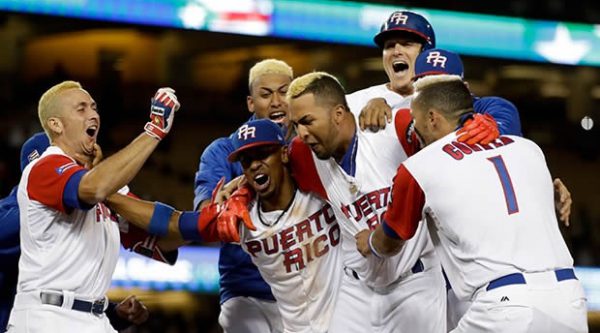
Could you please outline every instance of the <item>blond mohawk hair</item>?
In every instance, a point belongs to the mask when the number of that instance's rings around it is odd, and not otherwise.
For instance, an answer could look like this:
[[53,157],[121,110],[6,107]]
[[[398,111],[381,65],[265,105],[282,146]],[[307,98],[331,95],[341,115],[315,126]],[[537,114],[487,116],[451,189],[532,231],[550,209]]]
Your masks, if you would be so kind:
[[41,125],[45,132],[48,137],[52,139],[53,135],[47,126],[47,121],[50,117],[55,115],[56,113],[55,107],[54,103],[58,95],[67,90],[77,88],[82,89],[81,83],[74,81],[64,81],[55,85],[46,91],[41,97],[38,104],[38,115]]
[[250,91],[252,88],[252,83],[259,77],[266,74],[279,74],[288,76],[293,79],[293,70],[288,64],[283,61],[276,59],[267,59],[261,61],[257,63],[250,69],[249,74],[249,80],[248,82]]
[[324,77],[327,77],[335,81],[341,86],[340,82],[337,78],[330,74],[325,72],[312,72],[294,79],[291,83],[286,94],[287,101],[296,98],[305,93],[308,87],[316,81]]
[[322,106],[332,107],[339,104],[343,105],[347,112],[349,110],[345,96],[346,94],[344,88],[336,77],[325,72],[313,72],[304,75],[292,81],[286,95],[287,102],[291,103],[293,99],[298,98],[306,94],[313,94],[315,99],[316,103]]

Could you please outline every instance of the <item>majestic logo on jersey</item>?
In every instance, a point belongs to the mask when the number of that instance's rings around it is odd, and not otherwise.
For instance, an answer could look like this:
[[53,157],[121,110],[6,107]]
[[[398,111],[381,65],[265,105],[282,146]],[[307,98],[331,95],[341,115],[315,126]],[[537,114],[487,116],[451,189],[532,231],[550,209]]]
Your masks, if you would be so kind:
[[433,67],[438,67],[439,64],[441,68],[445,68],[447,58],[448,57],[441,55],[439,51],[434,51],[429,53],[426,59],[426,60],[428,64],[432,64]]
[[56,168],[55,170],[59,176],[60,175],[61,175],[69,169],[73,167],[75,167],[78,165],[74,162],[70,162],[70,163],[64,165]]
[[476,152],[494,149],[513,143],[514,141],[508,137],[502,136],[497,139],[489,144],[485,145],[477,144],[472,145],[460,142],[454,141],[443,146],[442,150],[455,160],[459,160],[464,159],[465,155],[469,155]]
[[341,237],[340,228],[336,220],[331,206],[328,204],[321,209],[304,220],[269,237],[258,240],[252,240],[245,242],[246,249],[252,256],[256,257],[258,253],[263,252],[269,256],[275,256],[283,253],[283,264],[287,273],[304,269],[308,263],[328,253],[330,248],[338,245]]
[[246,125],[241,126],[238,131],[238,139],[243,140],[241,139],[246,140],[249,138],[255,138],[256,127],[245,124]]
[[370,230],[374,230],[380,222],[381,216],[385,213],[390,197],[391,188],[388,187],[370,192],[360,197],[350,205],[342,206],[341,209],[345,216],[350,220],[358,223],[359,221],[364,220],[368,226]]
[[389,21],[391,22],[395,21],[396,26],[397,25],[401,23],[400,22],[404,25],[406,25],[407,24],[408,16],[401,12],[396,12],[390,17]]

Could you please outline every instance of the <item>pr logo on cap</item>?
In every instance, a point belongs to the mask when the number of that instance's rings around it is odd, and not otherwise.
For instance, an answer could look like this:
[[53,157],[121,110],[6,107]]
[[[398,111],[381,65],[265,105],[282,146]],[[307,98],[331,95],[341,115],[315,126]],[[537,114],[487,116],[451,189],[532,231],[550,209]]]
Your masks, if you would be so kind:
[[389,19],[390,22],[395,21],[396,26],[397,25],[400,24],[401,21],[403,25],[406,25],[409,17],[402,12],[395,12]]
[[248,140],[248,138],[255,138],[256,132],[256,127],[252,126],[247,126],[249,125],[245,124],[239,128],[238,133],[238,139],[241,140]]
[[445,68],[446,64],[447,58],[446,56],[441,55],[439,51],[433,51],[428,54],[426,60],[428,64],[432,64],[433,67],[438,67],[439,64],[441,68]]
[[243,125],[237,130],[235,135],[230,139],[234,149],[234,151],[227,157],[230,162],[236,161],[241,152],[247,149],[268,145],[286,145],[282,128],[277,124],[268,119],[260,119],[250,121]]

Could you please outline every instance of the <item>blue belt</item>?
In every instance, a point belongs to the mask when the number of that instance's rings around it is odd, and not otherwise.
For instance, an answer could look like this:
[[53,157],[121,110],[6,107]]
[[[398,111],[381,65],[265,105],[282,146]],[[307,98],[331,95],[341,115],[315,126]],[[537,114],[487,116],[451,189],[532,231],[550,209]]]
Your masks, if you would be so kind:
[[[488,291],[504,286],[508,285],[521,284],[526,284],[525,277],[520,273],[514,273],[499,278],[492,281],[488,285],[486,289]],[[558,282],[573,279],[577,279],[573,269],[569,268],[565,269],[558,269],[554,271],[556,278]]]
[[[100,315],[104,313],[105,299],[95,300],[97,301],[92,302],[76,299],[74,299],[73,304],[71,308],[73,310]],[[40,297],[42,304],[47,304],[62,307],[64,300],[63,295],[59,294],[49,293],[45,292],[41,292]]]

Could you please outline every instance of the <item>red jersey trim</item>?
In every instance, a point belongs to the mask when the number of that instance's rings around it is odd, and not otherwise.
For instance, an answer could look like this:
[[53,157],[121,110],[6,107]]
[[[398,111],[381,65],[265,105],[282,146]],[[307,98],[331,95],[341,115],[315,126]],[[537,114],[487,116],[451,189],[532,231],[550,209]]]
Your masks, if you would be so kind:
[[412,125],[412,116],[409,108],[404,108],[398,110],[395,115],[394,121],[395,125],[396,134],[407,156],[411,156],[415,154],[419,149],[419,144],[418,139]]
[[68,157],[63,155],[49,155],[39,160],[32,168],[29,175],[27,190],[29,198],[37,201],[49,207],[57,210],[66,213],[65,207],[63,201],[63,194],[65,187],[72,175],[81,170],[85,170],[85,168],[79,165],[74,161]]
[[292,176],[296,182],[301,191],[315,194],[324,200],[328,200],[327,193],[316,168],[315,161],[311,150],[306,144],[302,142],[300,138],[295,137],[290,144],[289,155],[292,172]]
[[394,179],[392,190],[392,199],[384,216],[385,223],[395,231],[398,236],[404,240],[407,240],[414,236],[422,216],[422,212],[425,201],[424,193],[417,182],[403,164],[401,164]]

